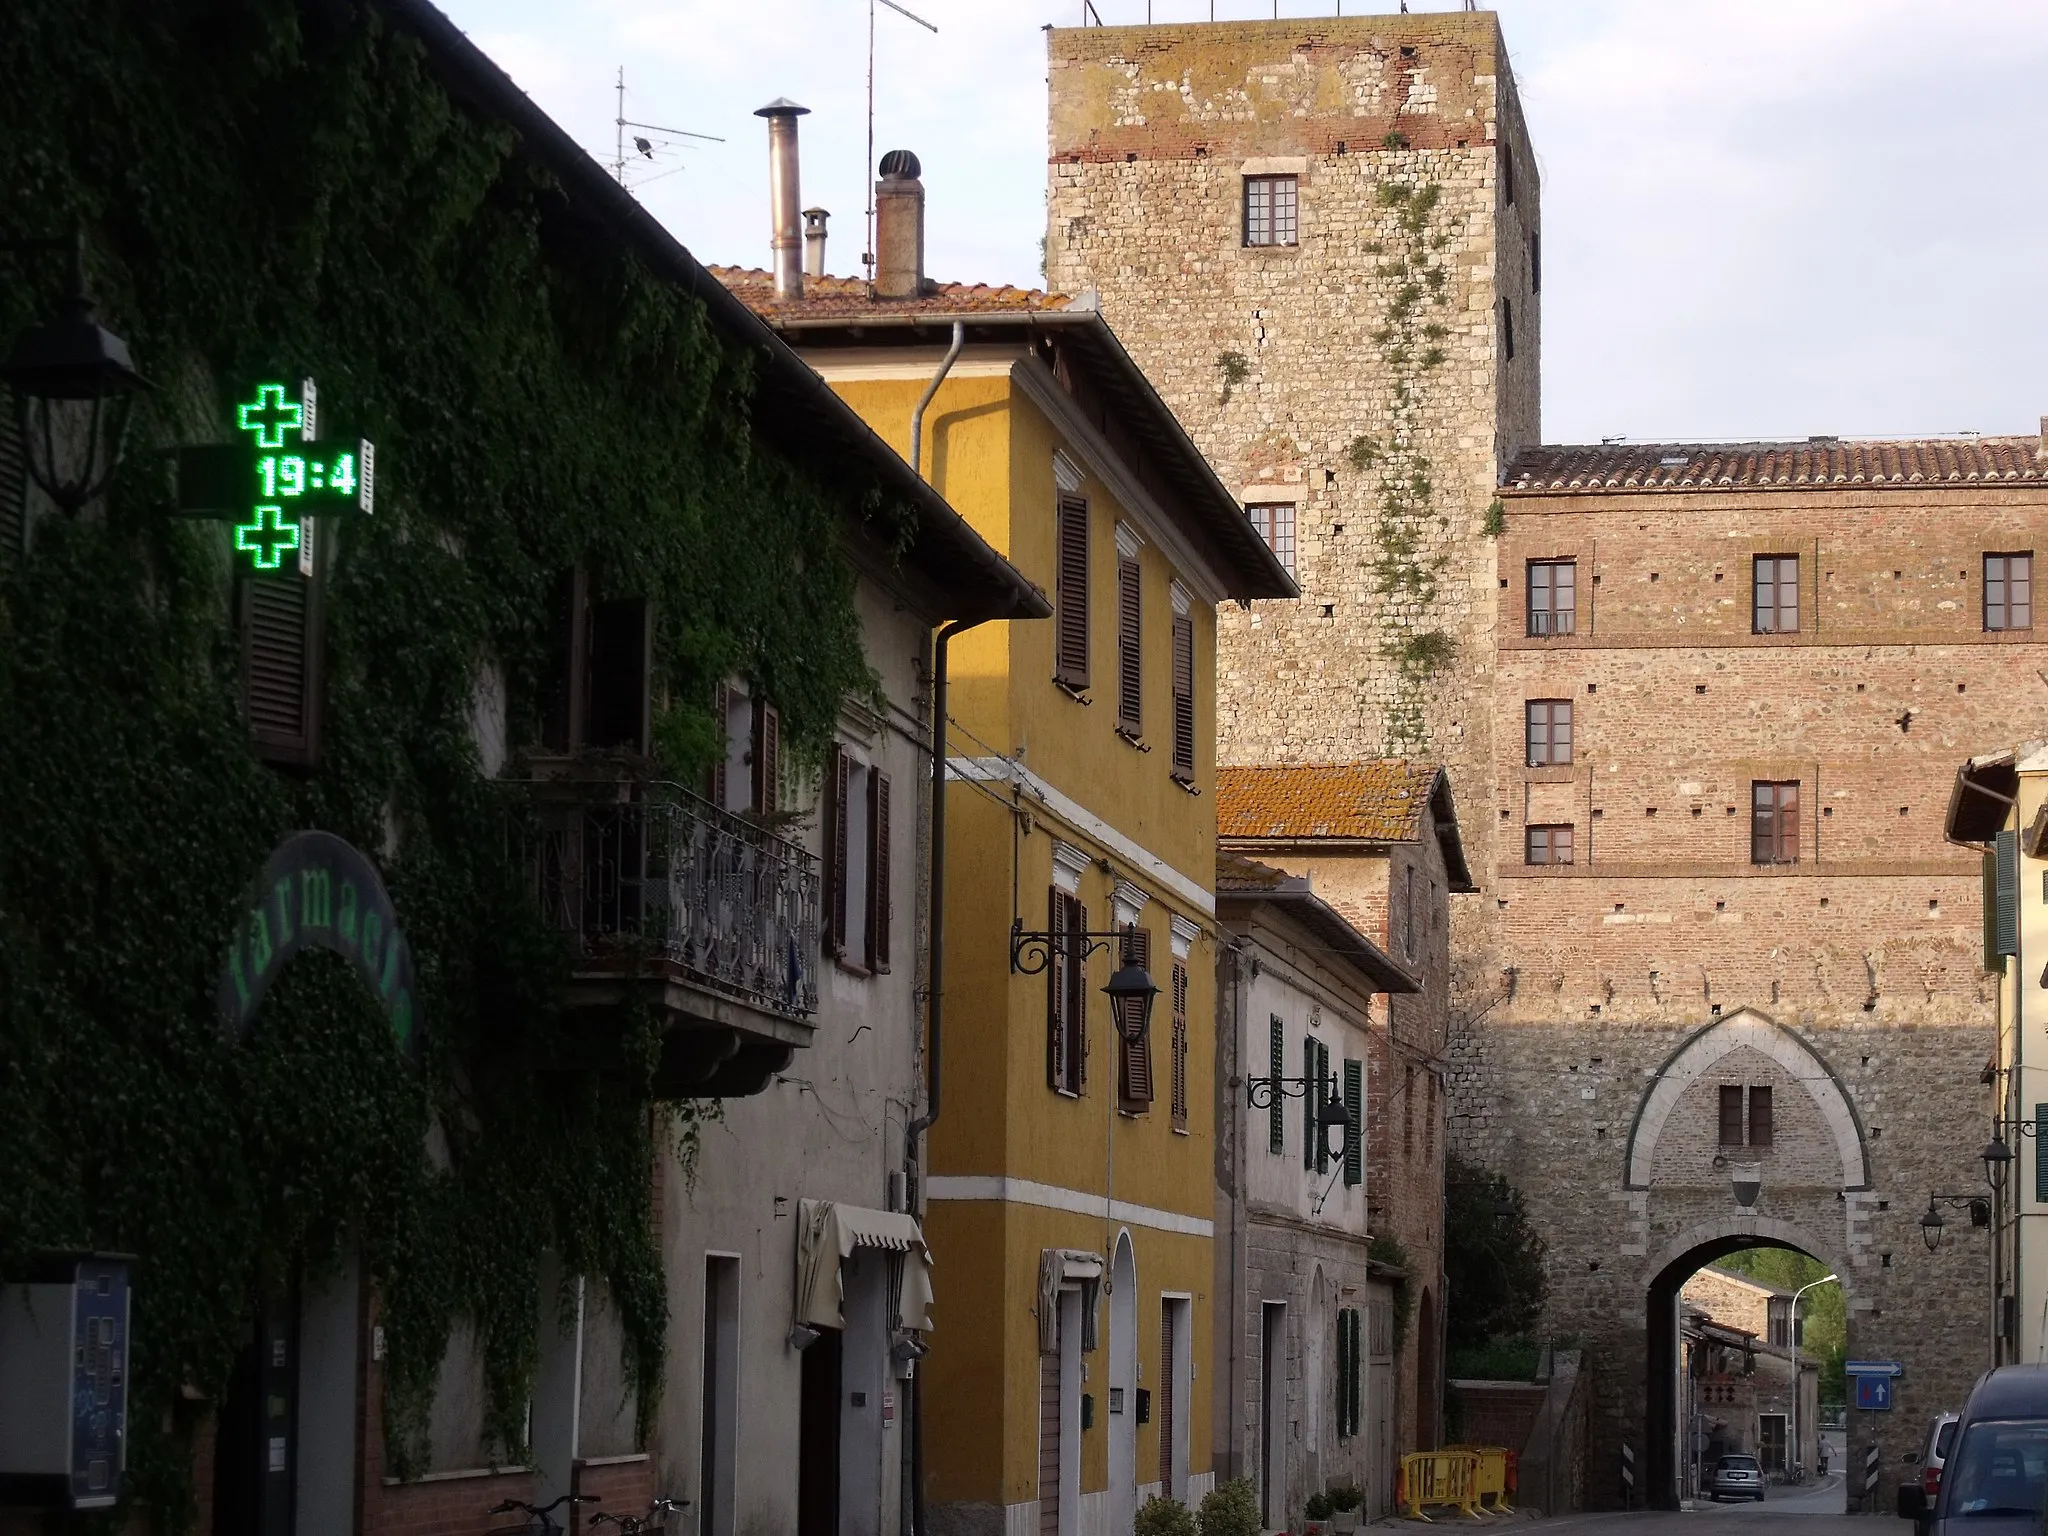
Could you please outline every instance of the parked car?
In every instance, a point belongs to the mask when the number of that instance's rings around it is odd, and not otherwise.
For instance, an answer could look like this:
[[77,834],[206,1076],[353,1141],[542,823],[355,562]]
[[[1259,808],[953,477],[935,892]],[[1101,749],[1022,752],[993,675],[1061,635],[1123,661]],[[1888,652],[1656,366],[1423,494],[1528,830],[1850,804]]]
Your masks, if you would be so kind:
[[1748,1454],[1728,1454],[1719,1458],[1709,1484],[1710,1497],[1717,1502],[1724,1498],[1748,1498],[1761,1501],[1765,1498],[1764,1480],[1757,1458]]
[[[1926,1536],[1930,1513],[1940,1489],[1943,1469],[1953,1446],[1959,1416],[1951,1411],[1933,1415],[1923,1437],[1922,1450],[1907,1459],[1918,1464],[1921,1469],[1917,1484],[1923,1496],[1924,1506],[1929,1513],[1915,1519],[1915,1536]],[[1899,1513],[1906,1513],[1903,1501]]]
[[[2048,1365],[1998,1367],[1979,1378],[1952,1429],[1937,1480],[1938,1492],[1930,1499],[1924,1481],[1900,1486],[1896,1512],[1925,1528],[1929,1536],[2038,1536],[2048,1507]],[[1938,1422],[1932,1427],[1931,1442],[1937,1449],[1942,1431]]]

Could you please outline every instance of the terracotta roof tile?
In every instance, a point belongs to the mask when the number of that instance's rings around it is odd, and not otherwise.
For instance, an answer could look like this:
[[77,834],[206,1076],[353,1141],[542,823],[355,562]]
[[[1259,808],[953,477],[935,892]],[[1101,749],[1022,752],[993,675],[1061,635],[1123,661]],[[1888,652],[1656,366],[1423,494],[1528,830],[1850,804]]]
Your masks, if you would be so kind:
[[1503,488],[1510,493],[1539,494],[1679,490],[1760,489],[2048,483],[2048,459],[2037,437],[1971,437],[1954,439],[1900,440],[1814,438],[1804,442],[1709,444],[1629,444],[1533,447],[1522,451],[1508,467]]
[[1225,839],[1345,838],[1377,842],[1414,841],[1440,768],[1434,763],[1389,759],[1342,765],[1287,765],[1219,768],[1217,788],[1218,832]]
[[751,309],[766,319],[821,318],[849,318],[867,314],[930,314],[935,316],[978,313],[1062,311],[1074,303],[1067,295],[1001,285],[926,282],[926,292],[914,299],[872,299],[865,278],[806,277],[802,299],[781,302],[774,297],[772,273],[763,269],[711,266],[708,270]]
[[1292,878],[1284,872],[1239,854],[1227,852],[1219,852],[1217,863],[1217,890],[1219,894],[1265,892],[1280,888]]

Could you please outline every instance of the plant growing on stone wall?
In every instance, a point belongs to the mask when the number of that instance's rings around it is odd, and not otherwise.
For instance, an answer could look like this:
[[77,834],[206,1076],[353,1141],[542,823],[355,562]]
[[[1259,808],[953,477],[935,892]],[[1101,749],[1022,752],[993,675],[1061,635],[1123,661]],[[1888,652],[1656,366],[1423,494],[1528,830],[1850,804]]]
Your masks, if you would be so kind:
[[1470,1349],[1528,1334],[1540,1319],[1547,1299],[1544,1240],[1529,1222],[1523,1193],[1502,1174],[1452,1153],[1446,1161],[1447,1207],[1445,1226],[1445,1268],[1449,1305],[1445,1329],[1452,1349]]
[[1388,181],[1376,188],[1375,201],[1388,217],[1387,239],[1376,243],[1375,276],[1390,286],[1385,321],[1373,334],[1390,376],[1385,441],[1363,436],[1353,441],[1348,456],[1355,471],[1378,474],[1379,507],[1370,570],[1378,599],[1382,653],[1394,667],[1394,692],[1384,709],[1384,752],[1398,756],[1427,747],[1426,701],[1430,682],[1453,660],[1456,646],[1435,615],[1441,576],[1449,561],[1450,515],[1439,505],[1436,470],[1422,444],[1427,382],[1446,363],[1449,328],[1436,314],[1448,304],[1450,270],[1443,252],[1452,244],[1455,228],[1441,228],[1437,217],[1444,191],[1439,184]]
[[1497,497],[1488,506],[1485,512],[1482,524],[1482,531],[1488,538],[1498,538],[1505,532],[1505,512],[1504,503]]
[[1227,350],[1219,354],[1216,365],[1223,378],[1221,398],[1223,404],[1228,404],[1235,389],[1245,383],[1250,378],[1251,368],[1248,359],[1241,353],[1234,350]]

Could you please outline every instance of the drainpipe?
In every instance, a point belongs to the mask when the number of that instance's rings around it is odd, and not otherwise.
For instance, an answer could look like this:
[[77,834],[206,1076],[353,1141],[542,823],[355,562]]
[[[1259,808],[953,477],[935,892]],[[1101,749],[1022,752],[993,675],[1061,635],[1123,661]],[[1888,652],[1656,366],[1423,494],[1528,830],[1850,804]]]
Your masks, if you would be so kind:
[[963,349],[964,343],[964,322],[955,319],[952,328],[951,345],[934,375],[912,413],[910,431],[911,440],[910,463],[913,473],[921,473],[922,428],[926,410]]
[[[905,1147],[906,1171],[923,1204],[921,1187],[916,1179],[919,1139],[940,1117],[942,1087],[942,1033],[944,977],[948,650],[951,637],[988,621],[975,618],[948,623],[938,631],[933,644],[933,718],[930,806],[931,816],[927,982],[927,1108],[907,1126]],[[922,1369],[914,1369],[910,1394],[910,1406],[913,1536],[927,1536],[924,1479],[924,1417],[922,1409]],[[959,346],[957,324],[954,352]]]

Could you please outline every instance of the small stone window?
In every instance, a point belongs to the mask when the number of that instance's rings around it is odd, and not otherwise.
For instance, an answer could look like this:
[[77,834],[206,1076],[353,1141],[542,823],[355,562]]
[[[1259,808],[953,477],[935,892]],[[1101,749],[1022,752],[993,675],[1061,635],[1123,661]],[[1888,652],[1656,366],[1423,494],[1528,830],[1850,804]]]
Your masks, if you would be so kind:
[[1249,247],[1292,247],[1298,245],[1298,177],[1294,175],[1246,176],[1244,183],[1244,244]]
[[1253,503],[1246,505],[1246,512],[1255,529],[1284,568],[1291,574],[1295,573],[1296,511],[1294,503],[1290,502]]
[[1569,824],[1548,824],[1527,826],[1525,842],[1525,863],[1532,866],[1569,865],[1573,864],[1573,826]]
[[1988,632],[2031,629],[2031,552],[1988,554],[1984,556],[1983,629]]

